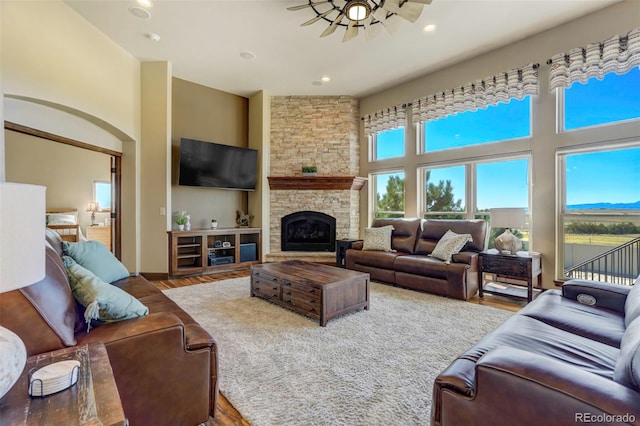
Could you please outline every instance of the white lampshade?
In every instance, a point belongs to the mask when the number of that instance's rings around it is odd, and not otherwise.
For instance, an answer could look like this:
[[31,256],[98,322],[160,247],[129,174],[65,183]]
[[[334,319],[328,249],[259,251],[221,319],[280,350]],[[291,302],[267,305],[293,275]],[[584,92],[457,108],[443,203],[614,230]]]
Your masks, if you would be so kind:
[[45,197],[46,187],[41,186],[4,182],[0,182],[0,293],[24,287],[42,280],[45,275],[45,229],[46,225],[45,210]]
[[490,223],[492,228],[502,228],[521,229],[525,227],[525,208],[495,208],[490,210]]
[[[45,187],[41,186],[0,182],[0,293],[18,289],[41,281],[45,275]],[[0,398],[10,390],[21,375],[26,362],[26,349],[19,336],[4,327],[0,327]]]

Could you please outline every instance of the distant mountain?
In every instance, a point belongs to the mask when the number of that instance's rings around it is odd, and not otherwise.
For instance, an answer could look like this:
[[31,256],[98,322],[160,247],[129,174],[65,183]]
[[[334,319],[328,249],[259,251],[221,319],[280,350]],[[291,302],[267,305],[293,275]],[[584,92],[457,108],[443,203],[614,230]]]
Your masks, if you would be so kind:
[[640,210],[640,201],[632,203],[594,203],[578,204],[568,205],[567,208],[569,210],[600,209],[615,210],[624,210],[633,209]]

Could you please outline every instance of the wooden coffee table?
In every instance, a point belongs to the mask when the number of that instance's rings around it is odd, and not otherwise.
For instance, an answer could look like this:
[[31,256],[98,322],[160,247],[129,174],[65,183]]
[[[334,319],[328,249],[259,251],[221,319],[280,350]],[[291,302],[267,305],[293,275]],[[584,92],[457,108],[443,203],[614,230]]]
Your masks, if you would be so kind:
[[319,321],[321,326],[325,326],[329,320],[346,313],[361,309],[369,310],[369,274],[335,267],[296,260],[291,260],[280,262],[251,265],[251,296],[259,297]]

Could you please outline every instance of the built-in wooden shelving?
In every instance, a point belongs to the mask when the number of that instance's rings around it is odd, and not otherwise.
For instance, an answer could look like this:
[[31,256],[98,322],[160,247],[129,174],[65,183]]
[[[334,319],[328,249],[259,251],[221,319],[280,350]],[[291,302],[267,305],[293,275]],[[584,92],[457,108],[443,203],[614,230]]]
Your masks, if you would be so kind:
[[368,178],[353,176],[270,176],[268,178],[270,189],[275,190],[361,190]]

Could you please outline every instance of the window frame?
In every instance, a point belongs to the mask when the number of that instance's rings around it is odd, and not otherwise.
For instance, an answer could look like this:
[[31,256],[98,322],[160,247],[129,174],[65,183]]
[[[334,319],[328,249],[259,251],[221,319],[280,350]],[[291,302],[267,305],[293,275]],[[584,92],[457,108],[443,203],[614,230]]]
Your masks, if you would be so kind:
[[377,170],[369,173],[368,178],[370,185],[368,185],[369,189],[369,198],[370,202],[369,211],[371,212],[369,222],[379,217],[378,216],[377,195],[378,175],[386,175],[403,173],[405,181],[405,187],[403,204],[405,208],[405,211],[385,211],[381,213],[402,215],[400,217],[406,217],[406,183],[407,176],[405,168],[393,168],[395,169]]
[[[390,160],[394,160],[406,158],[406,148],[407,126],[398,126],[398,127],[377,132],[373,133],[368,136],[369,154],[368,162],[377,162]],[[378,147],[377,143],[378,135],[385,132],[398,130],[399,129],[403,129],[402,146],[403,150],[403,154],[398,156],[383,158],[377,158]]]
[[[92,185],[93,194],[92,198],[94,202],[97,202],[97,185],[101,184],[105,184],[109,186],[110,195],[111,193],[112,195],[112,182],[107,180],[93,180]],[[100,208],[99,212],[104,212],[108,213],[111,212],[111,206],[108,207],[110,208],[105,208],[100,204]],[[111,194],[110,197],[110,202],[113,203],[113,200]]]

